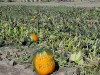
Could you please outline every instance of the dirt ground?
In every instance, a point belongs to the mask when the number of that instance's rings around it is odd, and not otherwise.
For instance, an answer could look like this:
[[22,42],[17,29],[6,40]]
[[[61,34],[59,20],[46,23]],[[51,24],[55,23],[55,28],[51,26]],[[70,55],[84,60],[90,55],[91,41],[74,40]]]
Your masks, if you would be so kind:
[[[20,57],[25,56],[23,54],[27,53],[27,55],[30,55],[30,57],[33,49],[34,48],[29,48],[26,46],[27,47],[22,47],[22,49],[16,48],[9,46],[11,47],[4,47],[0,48],[0,75],[36,75],[38,74],[34,71],[33,70],[32,63],[31,65],[30,61],[22,63],[20,63],[20,64],[15,61],[17,57],[16,56],[16,55]],[[70,67],[58,68],[58,70],[56,65],[55,71],[50,75],[79,75],[80,74],[80,70],[78,66],[72,67]]]
[[85,1],[87,2],[83,1],[85,2],[48,2],[42,3],[44,2],[38,3],[33,3],[27,2],[29,3],[25,2],[26,3],[18,2],[20,3],[16,2],[0,2],[0,6],[11,5],[24,5],[31,6],[35,5],[39,6],[37,5],[46,6],[62,6],[75,7],[100,7],[100,1],[96,2],[91,2]]

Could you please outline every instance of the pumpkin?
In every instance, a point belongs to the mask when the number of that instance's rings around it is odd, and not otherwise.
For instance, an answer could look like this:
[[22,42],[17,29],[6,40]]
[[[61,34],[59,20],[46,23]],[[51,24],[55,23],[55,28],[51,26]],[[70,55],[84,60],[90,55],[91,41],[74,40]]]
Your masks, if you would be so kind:
[[50,74],[54,71],[55,65],[55,63],[52,52],[50,52],[52,51],[43,47],[40,47],[40,48],[34,51],[33,56],[32,64],[33,64],[35,70],[38,74],[39,75],[46,75]]
[[30,38],[35,42],[39,41],[38,40],[38,37],[34,34],[30,34]]

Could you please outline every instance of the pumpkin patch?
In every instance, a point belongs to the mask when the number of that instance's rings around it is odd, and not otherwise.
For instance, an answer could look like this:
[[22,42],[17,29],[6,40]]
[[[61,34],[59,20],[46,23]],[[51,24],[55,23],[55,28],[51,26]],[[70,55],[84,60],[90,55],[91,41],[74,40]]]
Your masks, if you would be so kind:
[[[76,66],[80,67],[81,71],[79,71],[83,74],[76,74],[79,75],[95,75],[99,74],[100,75],[100,70],[99,72],[100,67],[99,63],[100,59],[100,8],[98,7],[88,8],[84,8],[82,5],[82,8],[61,6],[54,7],[44,6],[36,6],[35,7],[33,2],[32,4],[33,6],[13,5],[15,6],[10,5],[6,5],[6,6],[1,3],[0,4],[0,48],[3,48],[3,49],[0,50],[0,60],[5,60],[5,59],[9,60],[13,60],[20,64],[24,64],[32,62],[33,70],[34,72],[34,67],[36,72],[40,75],[42,74],[46,75],[50,74],[57,75],[58,69],[54,72],[55,64],[57,68],[57,64],[58,64],[58,68],[64,68],[62,67],[72,68]],[[6,54],[3,53],[3,56],[1,53],[4,49],[3,47],[6,47],[10,46],[18,48],[18,51],[14,52],[11,51],[11,55],[10,56],[7,50],[7,52],[5,51]],[[46,42],[49,47],[48,49],[44,48],[39,47],[35,51],[35,47],[40,44]],[[31,51],[34,51],[32,57],[31,55]],[[30,32],[35,32],[33,33],[29,35]],[[54,51],[50,51],[51,48]],[[44,45],[46,44],[42,44],[42,47]],[[66,74],[69,75],[73,75],[71,74]],[[6,49],[8,50],[8,48],[4,48]],[[12,54],[14,53],[15,55]]]

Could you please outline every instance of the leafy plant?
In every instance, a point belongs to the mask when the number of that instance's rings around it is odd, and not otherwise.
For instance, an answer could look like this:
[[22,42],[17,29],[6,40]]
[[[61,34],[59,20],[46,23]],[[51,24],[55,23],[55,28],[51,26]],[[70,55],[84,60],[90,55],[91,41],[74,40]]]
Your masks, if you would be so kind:
[[75,62],[77,64],[82,65],[84,62],[82,57],[83,57],[81,52],[80,50],[77,54],[76,52],[72,54],[71,53],[70,60]]

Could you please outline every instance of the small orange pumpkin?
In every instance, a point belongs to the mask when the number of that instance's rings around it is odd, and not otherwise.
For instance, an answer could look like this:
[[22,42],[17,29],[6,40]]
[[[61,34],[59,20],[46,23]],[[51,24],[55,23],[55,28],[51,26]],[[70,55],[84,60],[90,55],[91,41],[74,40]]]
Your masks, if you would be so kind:
[[39,41],[38,40],[38,37],[34,34],[30,34],[30,38],[35,42]]
[[36,50],[35,51],[33,55],[33,58],[32,63],[35,69],[38,74],[39,75],[47,75],[53,72],[55,67],[55,63],[52,52],[48,49],[46,49],[43,47],[40,48]]

